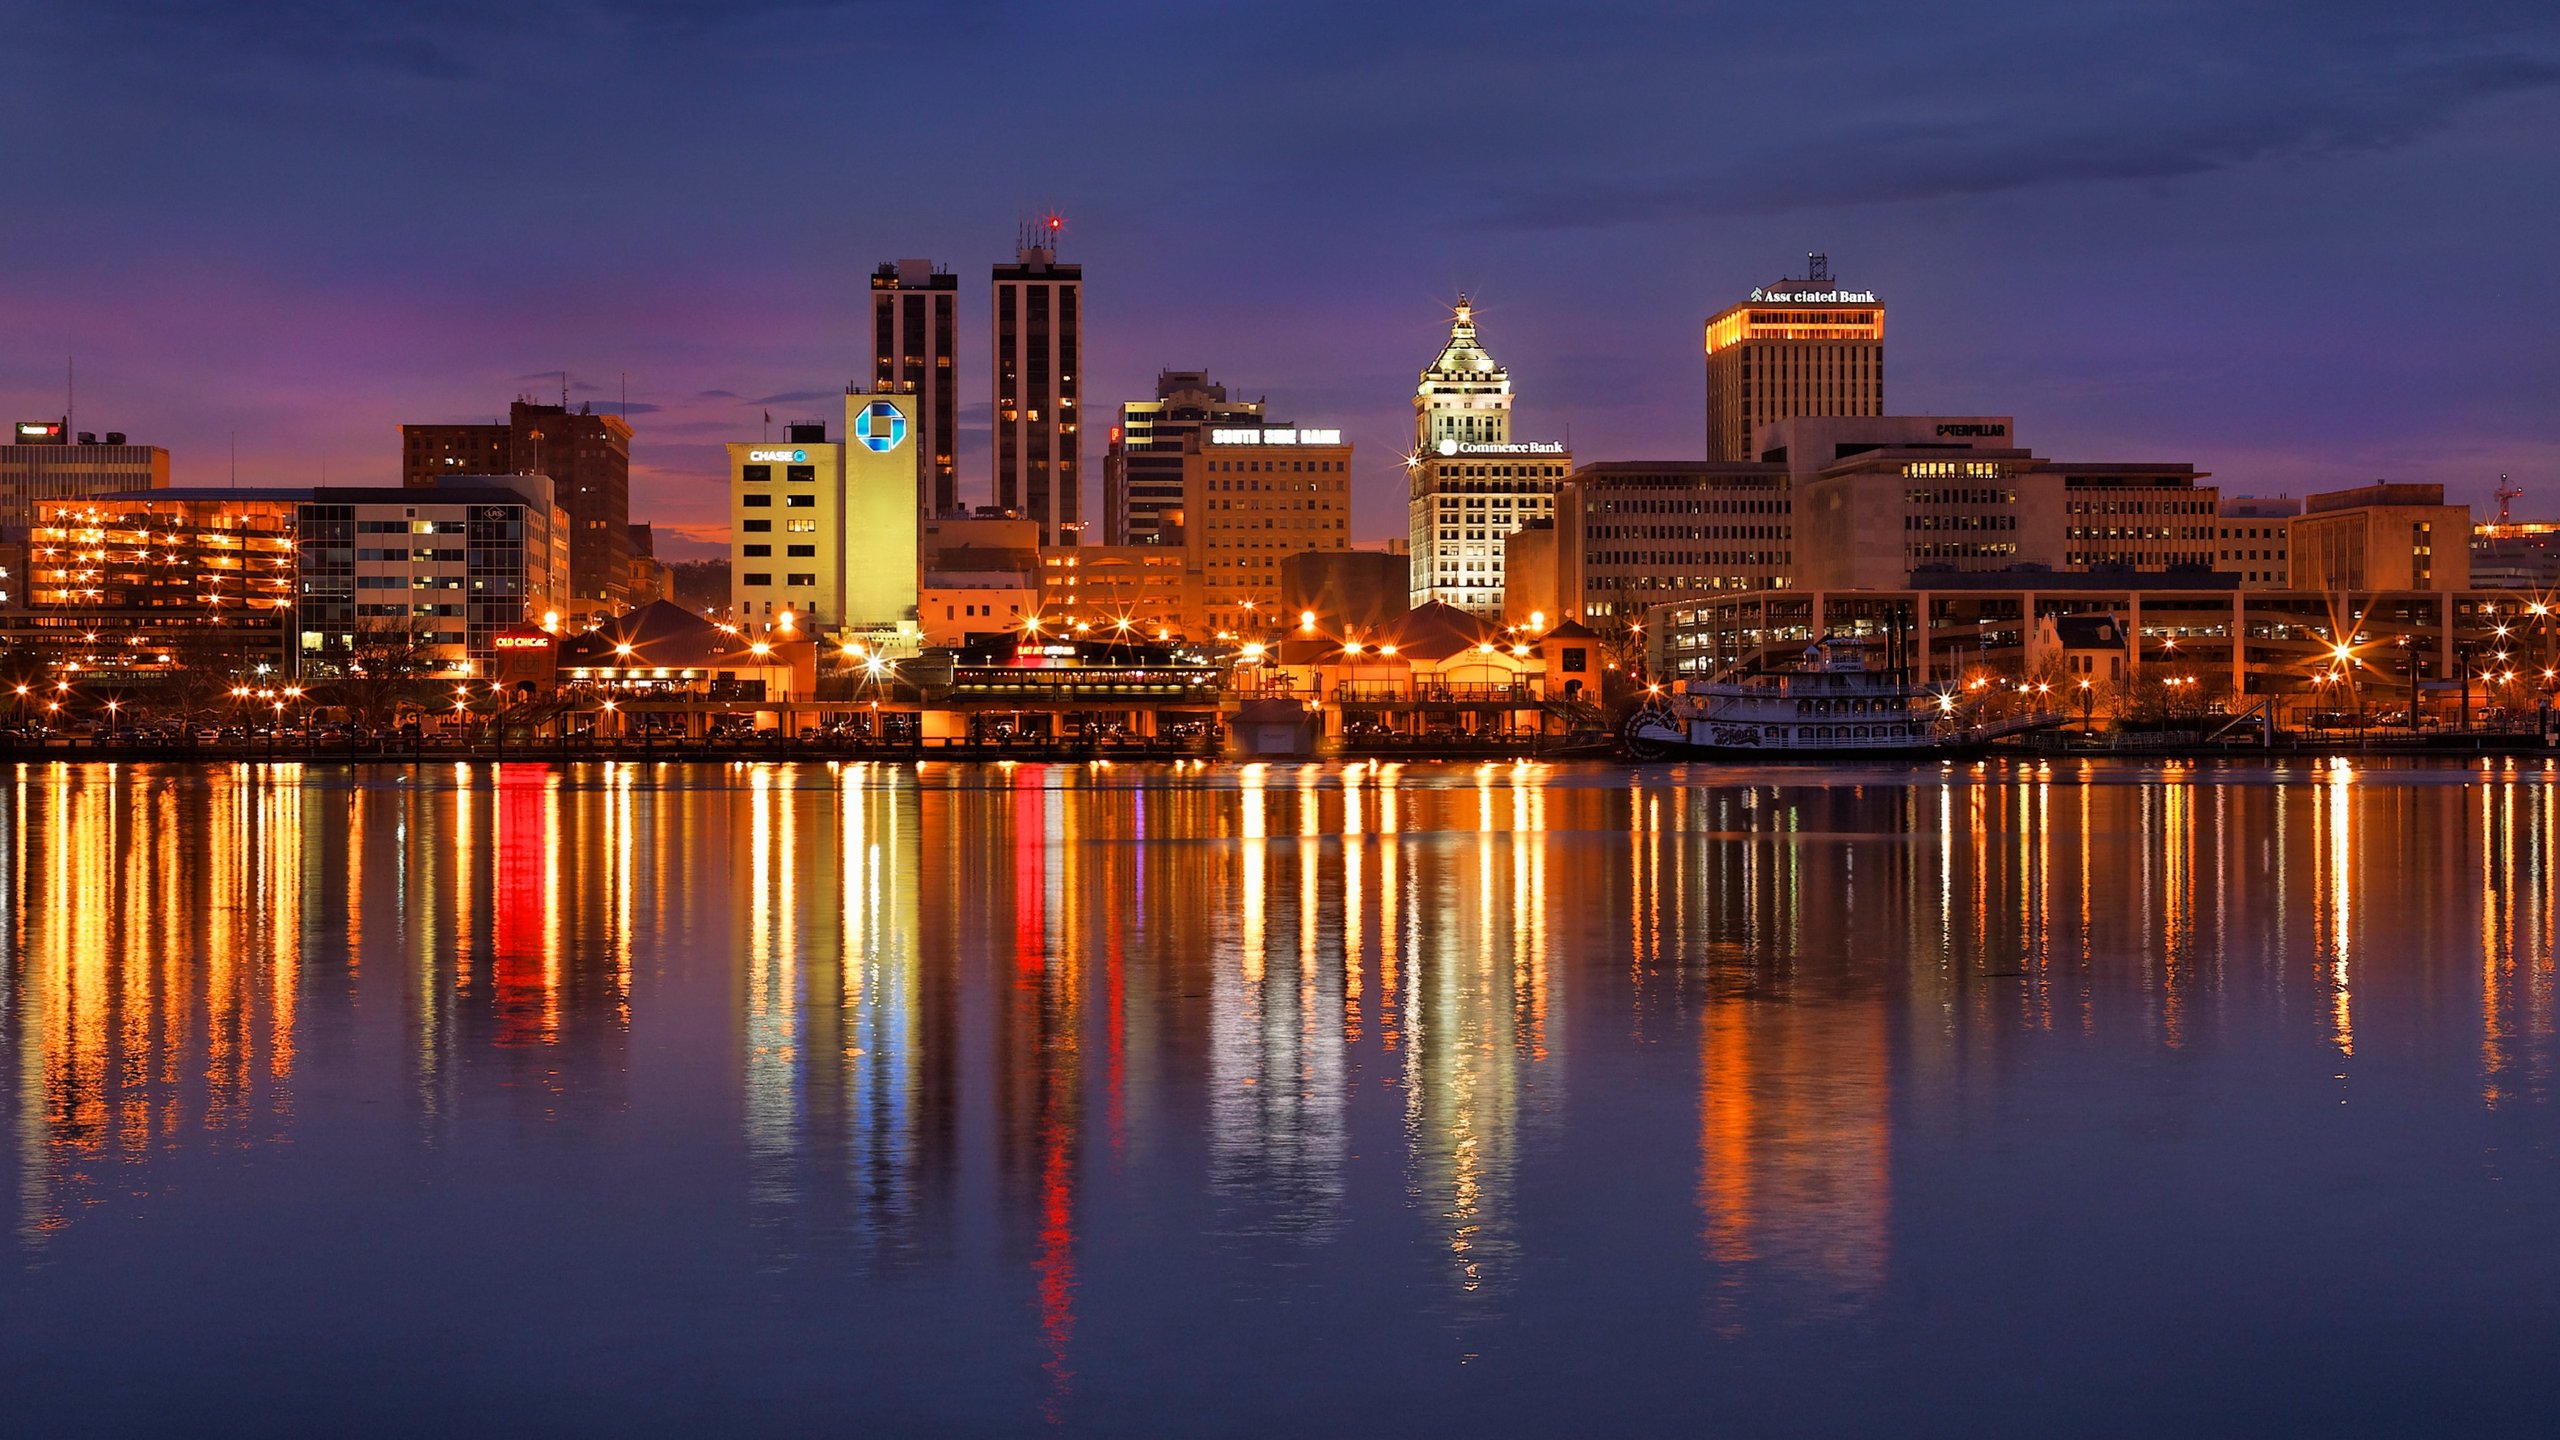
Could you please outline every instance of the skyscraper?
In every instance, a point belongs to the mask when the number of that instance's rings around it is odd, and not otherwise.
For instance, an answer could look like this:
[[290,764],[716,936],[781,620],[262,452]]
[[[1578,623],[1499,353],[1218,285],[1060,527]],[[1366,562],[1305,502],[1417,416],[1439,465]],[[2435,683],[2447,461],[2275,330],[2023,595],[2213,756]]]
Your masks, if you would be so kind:
[[1754,461],[1753,438],[1760,426],[1795,417],[1870,417],[1884,414],[1883,341],[1884,307],[1873,292],[1842,289],[1831,276],[1826,254],[1810,254],[1807,277],[1783,279],[1707,320],[1704,335],[1707,378],[1707,459],[1722,461]]
[[1125,403],[1105,455],[1103,531],[1105,544],[1181,544],[1181,536],[1168,533],[1168,515],[1182,508],[1185,441],[1210,426],[1261,426],[1265,417],[1265,401],[1231,402],[1226,387],[1212,383],[1205,371],[1160,371],[1154,400]]
[[1554,493],[1572,467],[1568,446],[1554,441],[1515,442],[1511,437],[1511,388],[1507,370],[1497,365],[1478,339],[1471,303],[1462,293],[1455,308],[1449,337],[1436,359],[1421,372],[1415,396],[1415,453],[1408,459],[1410,580],[1412,604],[1448,603],[1481,615],[1498,615],[1503,607],[1503,537],[1532,520],[1553,518]]
[[1043,544],[1076,544],[1082,529],[1080,493],[1081,268],[1056,262],[1056,238],[1062,222],[1052,216],[1021,234],[1016,263],[993,268],[993,455],[995,504],[1038,522]]
[[878,266],[872,280],[874,373],[871,388],[882,393],[905,391],[916,395],[923,463],[918,501],[920,514],[930,517],[957,512],[961,507],[956,484],[956,317],[957,277],[923,259],[903,259]]
[[442,477],[481,474],[545,475],[552,480],[557,503],[568,513],[570,529],[570,580],[565,601],[572,618],[621,608],[627,601],[631,562],[628,495],[631,427],[619,416],[594,414],[589,406],[545,405],[517,399],[505,425],[402,425],[402,474],[404,487],[432,486]]

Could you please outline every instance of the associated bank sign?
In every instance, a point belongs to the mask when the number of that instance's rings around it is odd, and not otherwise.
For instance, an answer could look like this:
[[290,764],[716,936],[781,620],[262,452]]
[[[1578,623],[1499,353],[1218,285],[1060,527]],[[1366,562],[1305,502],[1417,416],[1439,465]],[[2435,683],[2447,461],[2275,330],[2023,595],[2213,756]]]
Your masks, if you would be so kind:
[[1876,294],[1870,291],[1830,290],[1777,290],[1755,289],[1750,294],[1750,303],[1809,304],[1878,304]]

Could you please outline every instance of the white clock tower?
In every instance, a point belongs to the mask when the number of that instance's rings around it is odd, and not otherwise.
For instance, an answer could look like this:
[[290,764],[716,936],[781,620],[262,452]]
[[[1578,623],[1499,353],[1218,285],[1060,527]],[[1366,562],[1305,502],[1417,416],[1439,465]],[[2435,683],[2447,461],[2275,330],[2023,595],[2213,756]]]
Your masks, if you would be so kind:
[[1472,305],[1462,294],[1454,309],[1450,334],[1438,356],[1421,374],[1415,395],[1415,449],[1409,460],[1409,600],[1414,606],[1442,602],[1482,615],[1499,616],[1503,601],[1504,537],[1531,521],[1553,521],[1554,493],[1572,467],[1562,444],[1514,442],[1511,437],[1511,389],[1508,371],[1497,365],[1478,339]]

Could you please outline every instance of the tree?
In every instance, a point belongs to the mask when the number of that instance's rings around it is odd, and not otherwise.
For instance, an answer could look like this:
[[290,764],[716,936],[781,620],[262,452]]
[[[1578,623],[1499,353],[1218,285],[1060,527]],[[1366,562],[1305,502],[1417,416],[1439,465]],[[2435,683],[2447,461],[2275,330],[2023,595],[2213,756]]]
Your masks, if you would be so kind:
[[337,677],[321,688],[326,701],[345,708],[354,722],[377,730],[398,723],[402,710],[424,704],[438,668],[437,657],[422,632],[391,622],[363,621],[352,638]]

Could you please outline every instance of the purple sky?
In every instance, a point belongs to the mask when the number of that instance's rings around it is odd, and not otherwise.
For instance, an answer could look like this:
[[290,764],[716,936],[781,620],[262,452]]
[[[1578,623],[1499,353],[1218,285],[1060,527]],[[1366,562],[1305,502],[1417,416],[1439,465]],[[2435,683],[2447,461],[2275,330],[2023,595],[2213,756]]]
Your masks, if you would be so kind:
[[[1344,426],[1360,448],[1359,532],[1400,535],[1410,390],[1461,288],[1476,294],[1486,342],[1513,373],[1523,437],[1572,437],[1580,459],[1691,457],[1703,450],[1701,319],[1815,251],[1887,301],[1890,409],[2017,415],[2023,442],[2054,458],[2192,460],[2237,494],[2429,479],[2482,506],[2501,471],[2528,487],[2519,513],[2560,516],[2560,365],[2551,241],[2560,220],[2560,6],[2406,3],[1750,6],[829,4],[818,0],[423,0],[402,6],[99,0],[18,18],[0,111],[13,195],[0,214],[0,391],[14,419],[59,414],[65,354],[79,357],[79,426],[170,446],[179,483],[222,481],[234,430],[243,483],[390,480],[399,422],[493,418],[520,391],[613,403],[627,374],[635,440],[634,516],[718,536],[725,511],[720,442],[824,411],[867,362],[866,276],[879,260],[930,255],[962,276],[964,401],[984,424],[987,266],[1007,257],[1017,218],[1056,206],[1088,281],[1088,509],[1098,509],[1102,415],[1166,367],[1202,367],[1293,421]],[[987,499],[983,432],[963,439],[963,495]]]

